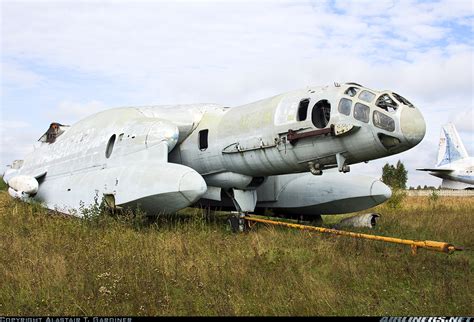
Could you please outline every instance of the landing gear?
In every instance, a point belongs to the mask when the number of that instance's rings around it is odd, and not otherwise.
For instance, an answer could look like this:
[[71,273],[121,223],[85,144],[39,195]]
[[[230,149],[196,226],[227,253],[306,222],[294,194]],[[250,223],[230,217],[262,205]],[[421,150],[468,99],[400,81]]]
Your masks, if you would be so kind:
[[338,167],[339,172],[344,172],[342,173],[350,172],[350,166],[346,164],[346,160],[344,156],[340,153],[337,153],[336,156],[336,160]]
[[250,229],[249,223],[245,219],[246,214],[235,211],[232,211],[228,219],[228,223],[232,232],[235,233],[244,232],[248,232]]
[[231,189],[225,192],[231,199],[237,211],[232,211],[228,220],[233,233],[248,231],[250,227],[248,223],[245,219],[245,216],[250,212],[254,211],[256,205],[257,199],[256,190],[249,190]]

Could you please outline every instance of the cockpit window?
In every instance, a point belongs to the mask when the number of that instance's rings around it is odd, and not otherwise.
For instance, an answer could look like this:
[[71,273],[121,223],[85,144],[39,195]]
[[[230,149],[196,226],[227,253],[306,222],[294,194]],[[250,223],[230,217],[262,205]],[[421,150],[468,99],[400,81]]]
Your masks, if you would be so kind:
[[359,99],[363,100],[364,101],[369,103],[372,102],[375,97],[375,94],[365,90],[363,90],[359,95]]
[[367,123],[369,122],[369,117],[370,109],[369,107],[365,105],[360,103],[356,103],[354,109],[354,118],[360,121]]
[[394,120],[390,117],[378,111],[374,111],[373,118],[373,122],[376,127],[389,131],[393,132],[395,129],[395,124]]
[[396,100],[397,100],[401,103],[406,105],[410,107],[414,107],[413,104],[403,97],[398,94],[394,93],[392,93]]
[[356,95],[359,90],[359,88],[355,87],[350,87],[343,93],[352,97],[354,97]]
[[348,115],[350,115],[351,110],[352,102],[350,99],[342,98],[339,103],[338,110],[341,114]]
[[389,112],[393,112],[397,110],[398,104],[387,94],[383,94],[379,96],[376,102],[376,105],[384,110]]

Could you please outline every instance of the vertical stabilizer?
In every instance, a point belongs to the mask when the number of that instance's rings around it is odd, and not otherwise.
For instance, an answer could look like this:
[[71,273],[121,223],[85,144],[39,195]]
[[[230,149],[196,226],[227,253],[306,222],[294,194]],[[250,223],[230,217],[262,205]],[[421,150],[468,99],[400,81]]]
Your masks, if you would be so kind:
[[436,166],[438,167],[452,162],[460,159],[467,158],[468,156],[467,152],[455,128],[454,124],[449,123],[442,127],[440,136],[438,156],[437,162]]

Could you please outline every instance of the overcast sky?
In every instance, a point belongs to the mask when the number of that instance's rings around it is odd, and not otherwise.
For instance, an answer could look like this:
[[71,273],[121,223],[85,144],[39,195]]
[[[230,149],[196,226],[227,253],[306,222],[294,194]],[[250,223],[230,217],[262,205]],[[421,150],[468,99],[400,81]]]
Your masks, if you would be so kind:
[[439,185],[441,180],[413,169],[420,167],[432,167],[436,161],[438,140],[441,126],[449,121],[454,122],[470,155],[474,154],[473,78],[474,70],[473,2],[469,0],[423,1],[337,1],[244,1],[238,2],[216,1],[207,2],[115,1],[1,1],[1,71],[1,124],[1,164],[5,165],[31,151],[33,144],[53,121],[71,124],[96,111],[118,106],[210,102],[235,106],[303,87],[348,82],[357,82],[374,89],[390,89],[402,94],[421,110],[428,125],[425,138],[417,147],[395,156],[352,167],[352,171],[380,176],[383,164],[402,160],[408,168],[409,185]]

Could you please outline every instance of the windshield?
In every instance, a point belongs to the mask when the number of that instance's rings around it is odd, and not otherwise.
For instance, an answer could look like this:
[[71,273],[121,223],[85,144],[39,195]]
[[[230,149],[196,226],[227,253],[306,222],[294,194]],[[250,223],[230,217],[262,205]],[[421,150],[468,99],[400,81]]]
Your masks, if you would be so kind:
[[383,94],[379,96],[376,102],[376,106],[377,106],[389,112],[393,112],[397,110],[398,106],[398,104],[387,94]]
[[403,104],[408,106],[410,107],[414,107],[413,104],[406,99],[400,95],[395,93],[392,93],[396,100]]

